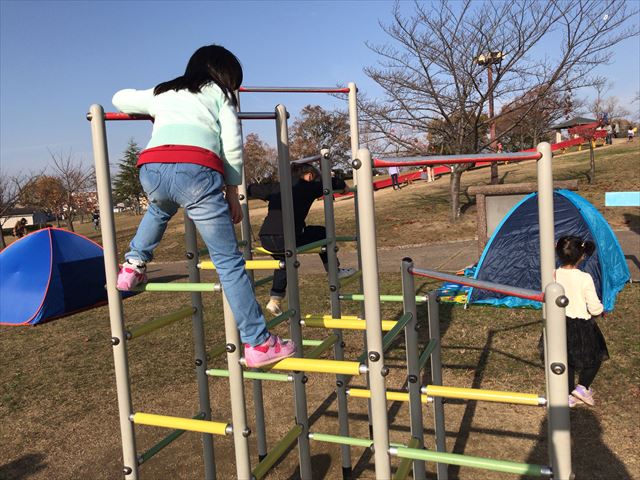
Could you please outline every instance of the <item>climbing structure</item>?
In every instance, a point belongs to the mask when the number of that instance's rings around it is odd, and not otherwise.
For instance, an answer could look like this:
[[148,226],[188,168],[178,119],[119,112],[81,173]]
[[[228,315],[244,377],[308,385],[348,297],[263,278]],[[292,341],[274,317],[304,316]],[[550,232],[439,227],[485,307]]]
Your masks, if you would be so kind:
[[[306,353],[300,348],[296,356],[276,363],[268,371],[249,371],[243,368],[240,338],[220,284],[200,282],[199,268],[214,268],[209,262],[199,260],[194,224],[185,216],[186,254],[189,264],[189,283],[145,284],[139,290],[191,292],[191,304],[130,331],[125,328],[121,296],[115,287],[118,267],[108,162],[105,120],[145,120],[149,117],[107,113],[97,104],[90,111],[102,229],[124,463],[123,472],[126,479],[140,478],[140,466],[185,431],[203,432],[204,477],[212,480],[216,475],[213,435],[233,435],[237,478],[262,478],[291,445],[297,442],[301,479],[312,479],[310,440],[341,444],[343,477],[351,477],[351,447],[373,447],[376,478],[391,478],[391,457],[402,458],[393,478],[405,478],[412,467],[414,478],[425,478],[425,461],[436,462],[439,480],[447,479],[447,463],[513,473],[569,479],[571,472],[564,308],[566,301],[561,287],[553,282],[554,257],[551,152],[548,144],[539,144],[537,152],[490,155],[470,155],[372,161],[369,150],[359,149],[355,84],[343,89],[242,88],[241,92],[314,92],[348,94],[352,149],[356,188],[357,238],[361,276],[361,294],[341,296],[336,264],[336,234],[333,220],[330,158],[327,151],[303,161],[320,161],[324,187],[327,240],[297,249],[295,241],[286,107],[278,105],[273,113],[239,113],[240,120],[275,120],[285,241],[285,262],[252,259],[245,185],[240,188],[244,216],[242,244],[249,269],[287,268],[288,310],[268,323],[269,328],[288,320],[291,338],[299,345],[311,345],[315,348]],[[416,268],[409,258],[402,262],[403,296],[391,298],[379,294],[372,171],[374,167],[508,161],[538,160],[541,269],[544,293],[457,277]],[[415,297],[414,275],[450,280],[544,301],[547,398],[531,394],[477,390],[441,386],[439,326],[435,296]],[[442,398],[448,397],[547,406],[549,422],[550,465],[533,465],[446,453]],[[190,316],[193,322],[196,373],[199,389],[199,412],[189,419],[136,411],[131,400],[127,353],[127,342],[172,322]],[[298,254],[316,248],[325,248],[330,258],[328,279],[331,298],[331,315],[302,317],[298,286]],[[295,405],[291,430],[271,449],[267,451],[262,390],[264,381],[283,381],[293,383]],[[338,434],[310,431],[306,395],[307,374],[335,374],[338,409]],[[208,369],[202,321],[202,292],[222,292],[224,309],[225,343],[208,352],[211,358],[226,353],[228,369]],[[384,353],[402,330],[406,338],[408,392],[386,392],[386,378],[389,372]],[[411,438],[404,444],[390,444],[387,411],[387,400],[407,400],[410,406]],[[371,438],[350,438],[346,396],[368,398]],[[231,419],[212,418],[207,376],[229,377]],[[252,379],[260,462],[252,469],[250,461],[244,379]],[[176,429],[168,437],[141,455],[136,450],[135,425],[149,425]],[[357,329],[365,331],[365,352],[355,361],[344,360],[343,329]],[[435,414],[435,451],[424,448],[422,403],[432,397]],[[416,330],[417,302],[428,304],[430,340],[420,352]],[[381,319],[380,301],[403,301],[405,313],[396,321]],[[318,326],[333,330],[323,341],[304,342],[301,326]],[[340,299],[362,301],[363,313],[360,317],[342,317],[340,310]],[[351,376],[367,375],[367,388],[348,388]],[[431,383],[420,386],[420,372],[431,360]],[[334,349],[334,360],[317,358],[330,347]]]

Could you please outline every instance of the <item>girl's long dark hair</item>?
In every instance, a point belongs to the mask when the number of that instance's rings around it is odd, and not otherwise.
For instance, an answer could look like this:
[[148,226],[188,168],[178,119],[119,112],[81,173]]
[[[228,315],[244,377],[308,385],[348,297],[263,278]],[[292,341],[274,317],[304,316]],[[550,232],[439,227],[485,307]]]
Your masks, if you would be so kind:
[[243,76],[242,66],[236,56],[224,47],[217,45],[210,45],[199,48],[191,57],[183,75],[157,85],[154,90],[154,96],[172,90],[178,91],[185,89],[193,93],[199,93],[203,87],[212,82],[216,84],[233,104],[237,107],[237,100],[234,93],[242,84]]
[[584,255],[589,256],[595,252],[595,244],[591,241],[583,241],[580,237],[574,236],[564,236],[559,238],[556,245],[556,253],[560,261],[561,265],[576,265]]

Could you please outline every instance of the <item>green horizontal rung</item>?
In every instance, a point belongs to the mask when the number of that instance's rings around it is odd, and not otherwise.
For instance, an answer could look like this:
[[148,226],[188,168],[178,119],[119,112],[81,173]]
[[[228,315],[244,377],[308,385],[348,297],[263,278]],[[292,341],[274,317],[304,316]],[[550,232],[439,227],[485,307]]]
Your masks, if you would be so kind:
[[266,277],[265,277],[255,281],[254,283],[254,287],[257,287],[270,282],[273,280],[273,275],[271,275]]
[[541,465],[529,464],[507,461],[484,458],[444,452],[436,452],[427,450],[406,448],[407,447],[395,447],[390,450],[390,454],[398,457],[403,458],[470,467],[521,475],[544,476],[548,475],[550,469]]
[[335,239],[336,242],[353,242],[358,240],[357,236],[337,236]]
[[187,306],[169,314],[153,319],[126,332],[126,339],[131,340],[156,330],[172,323],[190,316],[197,310],[191,306]]
[[292,317],[295,313],[295,309],[290,309],[285,311],[281,314],[275,317],[266,324],[266,329],[270,330],[276,327],[276,326]]
[[[243,379],[249,379],[262,380],[275,381],[288,382],[293,381],[293,377],[289,375],[285,374],[281,374],[266,372],[247,371],[243,371]],[[210,376],[221,377],[229,378],[229,371],[222,369],[206,369],[206,374]]]
[[383,338],[383,351],[387,351],[397,336],[411,319],[413,317],[412,313],[408,312],[402,315],[398,320],[396,324]]
[[438,339],[431,339],[420,356],[419,361],[419,369],[421,370],[427,362],[438,344]]
[[309,439],[331,443],[354,446],[358,446],[368,448],[373,445],[373,440],[368,439],[364,439],[342,436],[328,434],[318,433],[309,433]]
[[[404,300],[402,295],[379,295],[380,302],[403,302]],[[364,301],[364,294],[340,294],[339,297],[341,300],[358,301]],[[416,296],[415,300],[417,304],[422,304],[427,302],[426,296]]]
[[[138,456],[137,460],[138,466],[146,462],[179,437],[187,431],[185,430],[175,430],[146,451],[142,454]],[[205,418],[204,413],[199,413],[191,418],[201,420]]]
[[293,427],[274,447],[256,467],[252,473],[256,480],[261,480],[271,468],[282,456],[291,445],[299,437],[303,430],[302,425],[298,424]]
[[325,340],[317,340],[307,339],[303,339],[303,346],[317,346],[321,345],[324,341]]
[[333,334],[328,337],[307,354],[304,356],[307,358],[317,358],[323,353],[334,345],[338,339],[338,335]]
[[136,286],[132,291],[140,292],[144,291],[149,292],[216,292],[220,291],[220,285],[215,283],[147,283]]
[[326,238],[298,247],[296,250],[297,253],[303,253],[309,250],[311,250],[318,247],[326,246],[331,240]]

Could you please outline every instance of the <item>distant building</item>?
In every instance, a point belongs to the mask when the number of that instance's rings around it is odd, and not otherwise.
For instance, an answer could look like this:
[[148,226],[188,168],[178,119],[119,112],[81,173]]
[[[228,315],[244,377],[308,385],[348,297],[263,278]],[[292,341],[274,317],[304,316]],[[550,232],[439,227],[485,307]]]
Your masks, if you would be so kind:
[[556,135],[556,139],[555,143],[560,143],[562,140],[562,135],[561,131],[565,129],[568,133],[568,129],[576,126],[589,124],[592,123],[597,122],[597,120],[584,117],[575,117],[565,121],[552,126],[551,125],[551,129],[555,130]]
[[38,227],[46,225],[53,218],[42,210],[32,207],[17,207],[9,210],[0,218],[0,224],[4,230],[12,230],[15,224],[23,218],[27,219],[27,226],[36,226]]

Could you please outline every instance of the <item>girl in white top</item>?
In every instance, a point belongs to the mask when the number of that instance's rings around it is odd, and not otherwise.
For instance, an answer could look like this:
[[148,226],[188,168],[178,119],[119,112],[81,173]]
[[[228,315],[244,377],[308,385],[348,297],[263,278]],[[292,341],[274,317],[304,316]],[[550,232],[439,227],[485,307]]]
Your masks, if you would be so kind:
[[[579,270],[578,265],[595,251],[595,244],[575,236],[564,236],[559,239],[556,245],[556,253],[561,265],[555,272],[555,279],[564,289],[569,302],[566,309],[569,389],[571,393],[569,400],[570,408],[581,402],[590,405],[594,405],[593,391],[590,387],[603,361],[609,358],[605,340],[594,318],[603,313],[603,306],[598,296],[593,279],[589,273]],[[579,384],[575,384],[575,372],[579,371]]]

